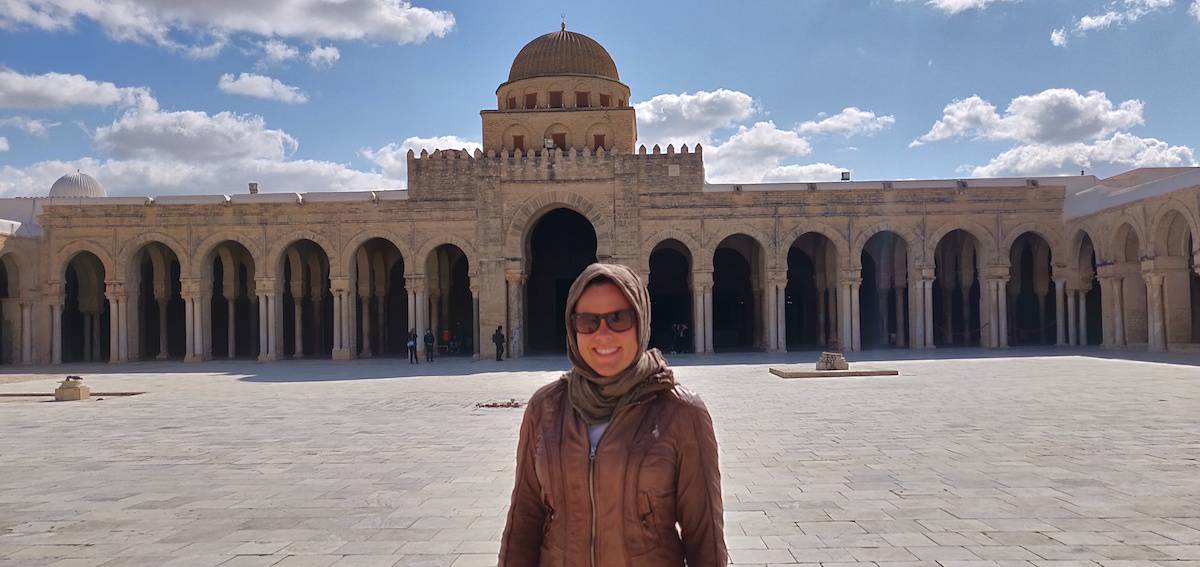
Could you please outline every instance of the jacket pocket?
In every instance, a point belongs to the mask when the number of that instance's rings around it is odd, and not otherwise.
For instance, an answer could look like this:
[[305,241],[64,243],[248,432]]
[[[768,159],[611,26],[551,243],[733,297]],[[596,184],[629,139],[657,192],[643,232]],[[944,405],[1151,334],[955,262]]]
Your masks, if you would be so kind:
[[653,504],[649,495],[644,492],[640,492],[638,501],[639,519],[643,534],[651,545],[657,544],[660,538],[659,527],[655,517]]

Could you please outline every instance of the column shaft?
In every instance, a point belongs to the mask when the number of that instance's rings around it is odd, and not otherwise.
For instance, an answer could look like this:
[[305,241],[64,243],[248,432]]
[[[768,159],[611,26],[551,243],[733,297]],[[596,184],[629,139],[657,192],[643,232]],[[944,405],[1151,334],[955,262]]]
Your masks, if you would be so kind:
[[713,300],[711,287],[706,286],[704,289],[704,311],[705,345],[704,352],[709,353],[714,352],[713,327],[713,322],[712,318],[713,312]]
[[236,354],[236,298],[227,298],[227,357],[233,359]]
[[1077,294],[1075,290],[1066,290],[1066,296],[1067,344],[1073,346],[1078,346],[1077,321],[1077,309],[1076,296]]
[[1088,346],[1088,340],[1087,310],[1086,301],[1086,291],[1077,291],[1078,298],[1076,303],[1079,315],[1078,330],[1078,344],[1081,346]]

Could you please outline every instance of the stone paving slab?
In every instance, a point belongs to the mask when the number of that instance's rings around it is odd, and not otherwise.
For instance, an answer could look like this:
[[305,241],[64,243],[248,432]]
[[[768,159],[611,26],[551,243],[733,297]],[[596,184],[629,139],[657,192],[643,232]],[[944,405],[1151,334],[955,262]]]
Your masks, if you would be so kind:
[[[494,565],[512,481],[514,448],[521,410],[476,408],[477,402],[523,399],[556,376],[561,358],[534,358],[498,363],[447,360],[412,366],[398,360],[278,362],[147,363],[16,370],[0,381],[0,392],[52,390],[65,373],[81,374],[93,389],[145,391],[144,395],[87,402],[6,404],[0,408],[0,566],[255,565],[306,566],[391,565]],[[1200,567],[1200,357],[1162,354],[1142,361],[1114,360],[1108,352],[1010,351],[1005,358],[978,351],[896,352],[869,355],[901,372],[897,377],[783,381],[766,371],[772,365],[812,360],[816,354],[672,356],[679,378],[703,396],[713,415],[721,448],[728,546],[735,564],[889,567]]]

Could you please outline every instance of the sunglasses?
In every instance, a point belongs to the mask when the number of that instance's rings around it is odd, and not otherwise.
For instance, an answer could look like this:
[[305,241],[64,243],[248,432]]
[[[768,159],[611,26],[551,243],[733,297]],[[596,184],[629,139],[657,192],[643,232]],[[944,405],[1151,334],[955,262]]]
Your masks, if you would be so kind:
[[573,330],[578,333],[587,334],[595,333],[599,329],[601,320],[605,321],[609,330],[615,332],[622,332],[631,329],[636,321],[636,312],[632,309],[626,309],[602,314],[586,313],[575,313],[570,316]]

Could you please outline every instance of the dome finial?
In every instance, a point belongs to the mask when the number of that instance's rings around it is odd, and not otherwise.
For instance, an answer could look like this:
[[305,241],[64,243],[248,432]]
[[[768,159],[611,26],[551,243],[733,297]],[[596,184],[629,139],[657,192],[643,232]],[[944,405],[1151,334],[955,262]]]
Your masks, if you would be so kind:
[[565,20],[565,13],[561,14],[560,13],[561,19],[561,31],[565,31],[566,27]]

